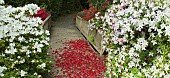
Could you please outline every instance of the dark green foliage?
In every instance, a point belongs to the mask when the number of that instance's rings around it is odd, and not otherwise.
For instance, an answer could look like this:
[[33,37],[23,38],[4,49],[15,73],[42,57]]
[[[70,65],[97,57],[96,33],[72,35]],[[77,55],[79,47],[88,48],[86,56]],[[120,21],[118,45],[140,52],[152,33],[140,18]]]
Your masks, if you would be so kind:
[[63,0],[62,7],[62,12],[68,12],[68,13],[72,11],[78,11],[83,10],[83,8],[81,4],[81,1],[79,0]]
[[105,1],[108,1],[106,0],[88,0],[88,2],[94,4],[92,5],[98,9],[100,9],[100,8],[103,4]]
[[89,1],[87,0],[79,0],[81,4],[81,5],[83,8],[84,9],[88,9],[89,7]]
[[15,7],[20,6],[22,6],[26,4],[27,2],[27,0],[4,0],[5,2],[5,4],[11,5]]
[[26,4],[35,3],[33,4],[38,4],[39,6],[44,8],[52,14],[60,13],[58,12],[60,11],[62,4],[63,0],[4,0],[5,2],[5,4],[15,6],[13,7],[24,6]]

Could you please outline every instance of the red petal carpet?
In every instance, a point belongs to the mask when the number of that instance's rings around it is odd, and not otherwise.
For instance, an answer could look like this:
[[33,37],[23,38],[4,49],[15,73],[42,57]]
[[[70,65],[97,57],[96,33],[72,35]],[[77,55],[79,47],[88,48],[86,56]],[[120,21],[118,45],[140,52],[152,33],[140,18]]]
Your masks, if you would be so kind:
[[80,39],[78,40],[72,41],[68,41],[63,44],[66,45],[62,48],[60,48],[52,52],[54,56],[53,57],[53,58],[56,63],[57,64],[51,67],[56,68],[61,68],[60,71],[62,71],[62,74],[58,74],[56,77],[56,73],[52,72],[52,74],[53,78],[85,78],[103,78],[106,70],[105,65],[105,59],[104,57],[100,57],[98,54],[93,51],[87,41],[83,40],[84,39]]

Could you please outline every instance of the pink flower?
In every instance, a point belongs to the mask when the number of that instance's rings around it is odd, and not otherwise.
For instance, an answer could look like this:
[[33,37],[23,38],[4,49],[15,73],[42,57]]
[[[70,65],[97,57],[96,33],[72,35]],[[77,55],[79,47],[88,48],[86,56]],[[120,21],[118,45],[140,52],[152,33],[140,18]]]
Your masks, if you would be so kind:
[[123,38],[121,38],[117,41],[119,41],[119,44],[123,44]]

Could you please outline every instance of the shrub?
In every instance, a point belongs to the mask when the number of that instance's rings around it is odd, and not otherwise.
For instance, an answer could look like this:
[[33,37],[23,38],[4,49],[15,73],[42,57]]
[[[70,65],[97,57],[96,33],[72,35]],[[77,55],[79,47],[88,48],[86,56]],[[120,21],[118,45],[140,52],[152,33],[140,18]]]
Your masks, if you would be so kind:
[[[48,40],[49,42],[49,31],[43,29],[41,25],[42,25],[42,21],[40,17],[34,18],[33,16],[39,9],[39,7],[37,5],[33,4],[29,4],[22,7],[17,7],[15,8],[11,6],[4,6],[0,5],[0,52],[0,77],[3,78],[11,78],[15,77],[18,78],[22,77],[31,78],[39,78],[43,76],[43,74],[47,74],[49,72],[51,65],[51,58],[48,57],[47,52],[49,45]],[[0,3],[3,3],[3,0],[0,0]]]
[[[39,0],[39,3],[37,3],[38,5],[43,6],[43,5],[47,7],[45,9],[51,13],[52,15],[59,14],[60,10],[61,12],[63,0]],[[43,2],[40,2],[41,1]]]
[[100,16],[99,17],[100,13],[97,13],[95,18],[91,20],[91,24],[89,27],[93,29],[94,28],[98,30],[103,36],[103,41],[102,43],[106,46],[103,46],[103,50],[104,49],[108,52],[107,63],[107,67],[106,76],[110,77],[119,78],[169,78],[170,76],[170,48],[169,50],[170,44],[170,31],[169,33],[170,27],[170,9],[169,1],[167,0],[114,0],[113,3],[114,3],[106,12],[104,16]]

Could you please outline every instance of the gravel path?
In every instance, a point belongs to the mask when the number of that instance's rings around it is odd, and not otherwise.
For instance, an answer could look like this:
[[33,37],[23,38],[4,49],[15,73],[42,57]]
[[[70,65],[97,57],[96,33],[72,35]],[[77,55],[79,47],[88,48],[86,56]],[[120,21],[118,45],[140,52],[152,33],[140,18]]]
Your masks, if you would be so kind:
[[52,49],[54,50],[62,47],[63,45],[62,43],[69,40],[84,39],[84,38],[80,32],[76,27],[74,23],[74,16],[77,14],[75,13],[73,14],[69,14],[65,16],[61,16],[57,18],[57,19],[51,28],[50,33],[51,31],[51,37],[50,44]]

